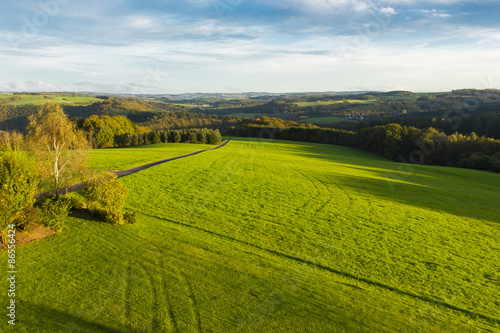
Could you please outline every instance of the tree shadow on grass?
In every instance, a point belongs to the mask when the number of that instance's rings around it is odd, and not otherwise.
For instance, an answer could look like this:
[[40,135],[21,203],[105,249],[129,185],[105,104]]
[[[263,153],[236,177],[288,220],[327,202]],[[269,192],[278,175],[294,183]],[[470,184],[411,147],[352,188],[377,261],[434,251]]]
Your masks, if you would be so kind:
[[[500,211],[497,203],[500,198],[496,189],[489,174],[482,173],[478,174],[456,168],[436,167],[429,169],[425,166],[405,164],[383,159],[379,156],[375,156],[373,160],[361,158],[366,154],[368,158],[371,154],[351,148],[354,152],[355,157],[337,158],[322,147],[312,146],[298,149],[296,153],[309,158],[332,162],[331,170],[323,173],[326,183],[330,178],[334,185],[353,190],[358,193],[371,195],[383,198],[396,203],[405,204],[421,208],[444,212],[461,217],[466,217],[490,221],[496,223],[500,222]],[[463,177],[460,171],[468,175]],[[348,169],[354,170],[351,174]],[[360,164],[354,164],[359,160]],[[335,167],[341,165],[341,169]],[[480,184],[485,186],[476,186]]]
[[[16,326],[20,326],[25,328],[32,332],[55,332],[78,333],[116,333],[133,332],[135,331],[117,329],[107,325],[101,324],[96,322],[96,318],[85,318],[63,311],[52,308],[45,305],[32,303],[23,301],[19,302],[17,311]],[[30,320],[24,319],[29,316]]]
[[476,196],[470,193],[459,190],[453,191],[449,188],[439,187],[430,187],[418,184],[415,184],[396,179],[380,179],[349,175],[342,174],[339,178],[341,181],[339,185],[347,190],[351,190],[361,194],[360,199],[363,197],[362,194],[383,198],[391,202],[408,205],[433,211],[442,212],[461,217],[465,217],[498,223],[500,222],[498,218],[500,211],[495,203],[494,194],[486,191]]
[[[351,279],[353,283],[350,287],[363,290],[357,286],[355,281],[368,285],[384,289],[398,294],[403,295],[440,307],[459,312],[471,318],[477,319],[481,319],[496,325],[500,325],[500,319],[466,309],[461,308],[454,305],[426,295],[415,293],[384,283],[361,277],[355,274],[340,270],[299,257],[294,254],[287,253],[281,251],[270,249],[239,239],[210,230],[193,225],[186,224],[182,227],[199,231],[204,233],[257,249],[282,258],[320,269],[338,275]],[[141,213],[143,215],[173,224],[177,224],[175,221],[161,217],[149,214]],[[341,283],[347,286],[349,284]]]

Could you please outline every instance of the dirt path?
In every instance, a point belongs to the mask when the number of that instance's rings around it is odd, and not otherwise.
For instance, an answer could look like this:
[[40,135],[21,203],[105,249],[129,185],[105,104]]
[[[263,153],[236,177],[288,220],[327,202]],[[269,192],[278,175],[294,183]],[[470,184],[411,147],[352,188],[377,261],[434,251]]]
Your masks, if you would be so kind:
[[[231,137],[218,146],[210,149],[202,150],[187,154],[158,161],[150,163],[136,167],[126,170],[121,170],[107,171],[113,173],[119,178],[127,176],[160,164],[187,157],[196,155],[204,152],[221,148],[231,141],[232,137]],[[60,189],[60,193],[65,194],[77,191],[83,189],[84,185],[83,183],[79,183]],[[55,194],[54,190],[45,192],[35,195],[35,199],[46,195]]]

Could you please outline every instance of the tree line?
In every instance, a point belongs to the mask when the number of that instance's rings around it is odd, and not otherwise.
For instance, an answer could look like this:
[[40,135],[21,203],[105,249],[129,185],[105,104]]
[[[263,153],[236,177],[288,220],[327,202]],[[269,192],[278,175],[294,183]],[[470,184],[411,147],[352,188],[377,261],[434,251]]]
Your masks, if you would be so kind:
[[150,131],[143,127],[137,125],[127,118],[123,116],[113,116],[115,117],[93,115],[88,118],[72,118],[77,128],[82,130],[86,135],[93,148],[99,148],[122,147],[161,143],[188,143],[211,144],[217,144],[221,142],[221,135],[218,129],[197,128],[193,129],[173,130],[160,130]]
[[500,172],[500,141],[491,138],[481,137],[473,132],[468,135],[457,133],[448,135],[431,127],[423,129],[412,127],[403,126],[399,124],[390,124],[365,128],[357,131],[329,128],[320,128],[316,126],[297,126],[292,122],[284,122],[280,120],[263,121],[258,119],[254,121],[248,120],[236,127],[229,129],[228,134],[236,136],[269,138],[341,145],[354,147],[373,152],[390,159],[408,163],[460,167]]
[[182,143],[205,144],[213,145],[221,143],[222,141],[221,135],[218,129],[215,130],[203,128],[201,129],[168,130],[150,131],[138,134],[129,134],[127,133],[118,135],[114,139],[115,144],[114,147],[122,147],[164,143]]
[[479,136],[483,136],[496,139],[500,139],[500,111],[488,111],[493,108],[485,107],[473,113],[446,112],[444,113],[435,112],[425,115],[402,116],[389,118],[382,117],[377,119],[372,119],[355,123],[348,123],[331,125],[332,128],[339,128],[351,130],[359,130],[370,127],[381,126],[391,123],[398,123],[403,126],[411,127],[415,127],[423,129],[433,127],[438,129],[446,134],[450,135],[456,132],[463,134],[474,132]]

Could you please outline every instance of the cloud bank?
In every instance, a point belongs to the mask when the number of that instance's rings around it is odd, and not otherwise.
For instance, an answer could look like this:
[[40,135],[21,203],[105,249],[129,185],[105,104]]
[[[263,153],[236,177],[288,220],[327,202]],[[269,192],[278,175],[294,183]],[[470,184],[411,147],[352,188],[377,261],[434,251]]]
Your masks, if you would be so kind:
[[8,2],[0,15],[0,91],[52,91],[69,90],[130,93],[154,93],[270,91],[388,90],[396,87],[417,91],[437,91],[463,87],[494,88],[500,76],[500,66],[497,61],[500,47],[500,29],[495,13],[500,12],[500,4],[494,1],[435,0],[431,1],[349,0],[278,0],[273,2],[261,0],[193,0],[178,2],[163,0],[140,1],[136,0],[124,1],[29,0],[20,2]]

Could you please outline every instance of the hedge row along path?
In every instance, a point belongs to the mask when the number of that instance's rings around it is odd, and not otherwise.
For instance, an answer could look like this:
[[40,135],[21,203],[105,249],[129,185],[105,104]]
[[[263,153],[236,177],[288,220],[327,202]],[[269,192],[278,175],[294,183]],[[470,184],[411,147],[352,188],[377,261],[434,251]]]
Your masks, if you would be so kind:
[[[106,170],[109,172],[115,174],[119,178],[127,176],[138,172],[152,167],[158,165],[175,160],[199,154],[207,151],[214,150],[221,148],[231,141],[232,137],[230,137],[218,146],[210,149],[207,149],[194,152],[162,160],[146,164],[140,166],[125,170]],[[60,189],[60,193],[65,193],[65,194],[77,191],[83,189],[85,183],[81,182],[76,184],[65,187]],[[55,190],[45,192],[34,195],[36,199],[44,196],[49,195],[55,194]]]

